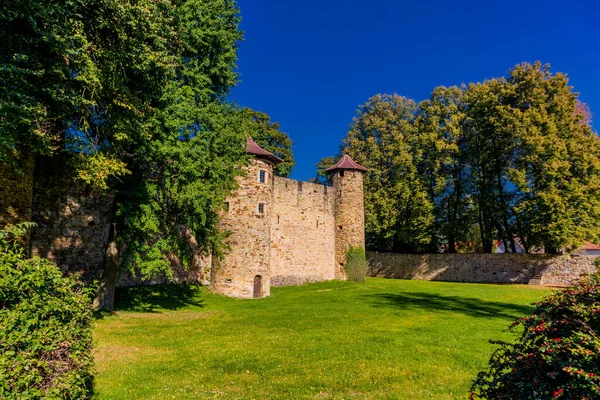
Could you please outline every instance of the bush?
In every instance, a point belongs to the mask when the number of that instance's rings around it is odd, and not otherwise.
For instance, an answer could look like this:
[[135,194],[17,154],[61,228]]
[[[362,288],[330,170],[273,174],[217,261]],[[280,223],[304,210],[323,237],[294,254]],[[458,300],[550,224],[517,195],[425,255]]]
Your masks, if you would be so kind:
[[345,269],[348,279],[348,280],[356,282],[364,282],[367,270],[367,263],[364,248],[360,247],[356,247],[350,246],[346,253],[346,260]]
[[573,287],[554,293],[538,303],[533,315],[517,320],[510,328],[522,327],[523,331],[517,343],[493,342],[502,346],[492,354],[490,361],[490,370],[479,374],[471,389],[471,398],[496,399],[600,399],[600,272],[584,279]]
[[44,258],[25,259],[19,241],[31,224],[21,224],[0,230],[0,399],[80,399],[89,398],[91,394],[92,362],[91,321],[92,317],[91,290],[83,287],[73,278],[65,278],[57,267]]

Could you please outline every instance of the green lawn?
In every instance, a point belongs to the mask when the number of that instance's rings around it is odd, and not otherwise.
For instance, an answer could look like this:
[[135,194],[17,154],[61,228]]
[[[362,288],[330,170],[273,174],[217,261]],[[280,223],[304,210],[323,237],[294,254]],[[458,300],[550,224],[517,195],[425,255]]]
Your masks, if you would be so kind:
[[142,287],[118,292],[117,311],[95,321],[96,395],[103,399],[198,399],[213,398],[244,399],[290,399],[303,398],[326,399],[465,399],[472,379],[485,367],[493,347],[487,339],[511,339],[506,327],[514,320],[532,311],[531,302],[541,299],[548,291],[521,285],[492,285],[375,279],[368,279],[366,283],[327,282],[296,287],[272,288],[272,297],[258,300],[236,300],[209,293],[204,288],[180,286]]

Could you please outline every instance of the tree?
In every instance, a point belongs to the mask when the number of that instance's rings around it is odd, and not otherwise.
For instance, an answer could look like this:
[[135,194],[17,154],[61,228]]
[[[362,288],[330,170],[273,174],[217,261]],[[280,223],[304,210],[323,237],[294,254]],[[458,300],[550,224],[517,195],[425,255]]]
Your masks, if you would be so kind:
[[79,179],[115,195],[114,215],[102,282],[96,302],[100,308],[111,308],[118,267],[134,264],[144,274],[170,271],[164,256],[175,252],[185,262],[193,258],[191,247],[207,251],[218,248],[222,235],[216,227],[216,212],[235,183],[235,178],[246,159],[244,152],[245,134],[242,129],[242,114],[225,101],[231,86],[237,82],[237,48],[241,38],[239,10],[233,0],[142,0],[134,2],[119,0],[63,0],[46,5],[37,0],[10,1],[0,10],[2,63],[2,86],[0,90],[0,155],[5,160],[14,160],[20,151],[50,156],[66,152]]
[[465,88],[453,87],[439,87],[434,89],[430,99],[420,103],[416,121],[418,146],[421,150],[421,155],[417,161],[418,174],[424,179],[430,201],[433,206],[435,221],[429,251],[437,252],[439,244],[447,244],[446,251],[452,253],[457,252],[457,243],[469,243],[468,232],[472,222],[472,209],[469,198],[472,188],[470,180],[466,178],[469,172],[465,157],[465,139],[463,132],[465,121]]
[[[370,249],[405,251],[436,251],[443,246],[448,252],[467,251],[493,252],[495,243],[502,242],[506,251],[517,252],[517,238],[527,252],[543,247],[549,253],[574,250],[586,241],[600,242],[600,139],[590,126],[591,112],[577,97],[564,74],[551,74],[549,68],[538,63],[517,65],[504,77],[458,87],[437,87],[429,99],[418,104],[400,96],[377,95],[360,108],[340,149],[371,170],[365,175],[367,244]],[[328,156],[317,165],[317,181],[327,182],[326,170],[336,159]]]
[[479,84],[470,84],[466,92],[466,120],[464,125],[465,149],[465,156],[470,169],[470,179],[473,184],[471,193],[476,211],[476,218],[479,229],[484,253],[492,252],[494,239],[503,241],[506,249],[515,251],[514,230],[510,209],[513,195],[508,175],[511,163],[514,159],[515,138],[513,133],[514,127],[506,116],[507,111],[504,98],[506,94],[506,85],[504,79],[492,79]]
[[230,87],[238,79],[235,72],[236,50],[241,37],[238,10],[233,1],[225,0],[200,1],[188,0],[175,2],[172,18],[176,35],[170,45],[177,55],[174,78],[166,84],[159,100],[158,112],[148,121],[154,132],[151,141],[138,141],[132,149],[131,176],[118,185],[115,203],[115,224],[108,248],[102,285],[96,300],[96,307],[111,309],[117,275],[115,270],[121,266],[137,269],[145,278],[163,272],[170,277],[171,267],[165,256],[175,254],[184,265],[200,262],[200,253],[211,253],[218,258],[223,235],[218,228],[217,213],[226,197],[236,186],[235,177],[240,174],[245,160],[245,114],[224,102]]
[[280,123],[272,122],[267,114],[247,108],[244,108],[240,111],[248,118],[245,125],[246,133],[254,139],[258,145],[267,150],[284,160],[275,167],[275,174],[285,177],[289,176],[295,164],[294,158],[292,150],[293,143],[288,134],[281,131]]
[[537,64],[520,64],[510,71],[507,81],[510,95],[506,100],[509,109],[508,120],[514,131],[516,151],[510,178],[518,190],[518,198],[514,208],[521,236],[529,247],[542,247],[550,253],[577,248],[586,241],[596,242],[600,240],[600,139],[589,124],[589,113],[582,112],[582,106],[564,74],[552,74],[548,65]]
[[432,205],[422,178],[418,175],[417,162],[421,152],[416,143],[415,114],[417,106],[414,101],[394,94],[373,96],[366,104],[360,106],[343,143],[341,152],[348,154],[358,163],[369,169],[365,176],[365,219],[367,245],[373,249],[402,251],[403,252],[419,251],[430,242],[431,235],[430,230],[433,224]]

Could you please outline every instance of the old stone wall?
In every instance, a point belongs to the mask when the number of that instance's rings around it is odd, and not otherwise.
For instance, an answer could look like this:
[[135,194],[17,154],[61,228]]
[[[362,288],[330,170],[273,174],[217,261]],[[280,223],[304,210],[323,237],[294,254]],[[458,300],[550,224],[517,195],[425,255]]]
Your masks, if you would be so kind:
[[9,165],[4,163],[0,163],[0,227],[10,224],[26,221],[31,221],[31,208],[33,197],[34,170],[35,162],[34,158],[30,156],[23,156],[18,162],[22,170],[16,171]]
[[369,275],[389,278],[404,279],[491,283],[528,283],[530,279],[540,277],[540,284],[557,285],[568,285],[585,274],[595,271],[594,261],[596,256],[571,255],[561,256],[530,255],[516,254],[427,254],[423,255],[367,252],[367,259],[369,263]]
[[277,286],[294,285],[303,283],[334,279],[335,253],[335,244],[334,191],[332,187],[312,183],[302,182],[285,178],[275,177],[274,183],[273,210],[271,221],[271,284]]
[[[261,297],[270,295],[270,253],[269,249],[271,218],[273,210],[273,165],[268,161],[256,158],[252,160],[245,175],[238,178],[239,188],[233,196],[227,200],[228,210],[220,213],[220,229],[231,232],[225,243],[230,247],[222,260],[214,259],[211,276],[212,287],[218,292],[230,296],[244,298]],[[259,281],[260,291],[256,297],[254,292],[255,280]],[[259,181],[260,170],[266,172],[266,179],[264,183]]]
[[365,248],[364,209],[363,173],[359,171],[343,170],[335,173],[332,178],[333,182],[333,188],[336,193],[335,208],[334,212],[336,221],[335,232],[336,239],[335,258],[336,268],[335,275],[337,279],[346,279],[344,267],[346,263],[346,252],[350,246]]
[[94,191],[87,185],[76,181],[67,165],[60,160],[38,159],[35,170],[33,197],[31,209],[32,221],[38,225],[31,233],[30,247],[32,256],[46,257],[68,274],[80,273],[84,281],[100,279],[112,216],[113,198]]

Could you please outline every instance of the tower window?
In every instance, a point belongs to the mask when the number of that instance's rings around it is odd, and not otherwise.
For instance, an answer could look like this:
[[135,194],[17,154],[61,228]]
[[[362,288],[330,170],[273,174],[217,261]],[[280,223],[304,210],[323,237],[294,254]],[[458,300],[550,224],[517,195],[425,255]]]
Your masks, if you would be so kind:
[[340,176],[343,177],[344,177],[345,173],[345,171],[343,170],[340,171]]
[[264,214],[264,205],[266,204],[262,203],[259,203],[258,206],[258,213],[263,214]]
[[259,170],[259,176],[258,176],[260,184],[261,183],[265,183],[266,181],[267,171],[263,170]]

